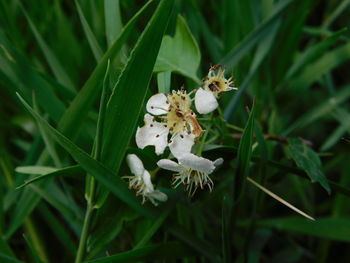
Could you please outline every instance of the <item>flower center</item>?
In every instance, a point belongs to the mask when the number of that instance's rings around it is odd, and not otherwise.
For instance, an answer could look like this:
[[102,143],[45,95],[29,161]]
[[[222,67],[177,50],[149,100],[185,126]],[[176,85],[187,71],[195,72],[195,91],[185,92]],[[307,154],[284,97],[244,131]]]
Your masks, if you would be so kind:
[[202,130],[197,121],[194,113],[190,108],[192,102],[190,96],[183,89],[168,95],[169,110],[165,118],[170,131],[173,134],[181,132],[188,132],[192,133],[197,136],[201,135]]

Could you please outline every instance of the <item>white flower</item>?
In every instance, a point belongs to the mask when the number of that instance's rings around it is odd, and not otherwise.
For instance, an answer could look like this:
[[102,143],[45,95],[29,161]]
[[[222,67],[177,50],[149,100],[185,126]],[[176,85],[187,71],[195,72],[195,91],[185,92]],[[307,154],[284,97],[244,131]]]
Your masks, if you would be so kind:
[[157,162],[157,165],[161,168],[176,172],[173,183],[174,187],[176,187],[182,183],[186,186],[186,190],[189,191],[189,196],[193,196],[199,186],[202,190],[206,184],[211,192],[213,187],[213,182],[209,176],[213,172],[215,168],[223,163],[222,157],[214,161],[209,160],[202,157],[199,157],[191,153],[183,153],[178,159],[178,163],[168,159],[162,159]]
[[144,167],[142,161],[134,154],[128,154],[126,159],[129,167],[133,176],[124,176],[123,178],[129,179],[129,188],[133,188],[137,190],[136,195],[142,195],[142,203],[144,203],[147,199],[151,201],[154,205],[158,205],[157,204],[156,200],[164,202],[167,201],[167,195],[163,193],[158,190],[154,190],[154,187],[151,181],[151,177],[148,171]]
[[218,106],[217,99],[221,93],[229,91],[238,88],[232,87],[233,83],[232,78],[226,79],[224,75],[225,71],[221,69],[221,65],[217,65],[210,68],[209,72],[206,78],[205,77],[203,88],[199,88],[196,93],[195,98],[195,106],[197,111],[202,114],[206,114],[211,112],[215,110]]
[[[186,152],[190,152],[195,138],[201,135],[202,130],[196,119],[196,115],[190,108],[192,102],[190,96],[183,90],[182,90],[166,95],[162,93],[153,95],[148,101],[146,107],[147,111],[151,114],[145,114],[144,121],[145,125],[142,127],[137,129],[136,136],[136,143],[138,147],[142,149],[149,145],[154,145],[156,154],[162,154],[168,145],[174,156],[177,156],[181,153]],[[169,132],[172,135],[170,140],[168,141]]]

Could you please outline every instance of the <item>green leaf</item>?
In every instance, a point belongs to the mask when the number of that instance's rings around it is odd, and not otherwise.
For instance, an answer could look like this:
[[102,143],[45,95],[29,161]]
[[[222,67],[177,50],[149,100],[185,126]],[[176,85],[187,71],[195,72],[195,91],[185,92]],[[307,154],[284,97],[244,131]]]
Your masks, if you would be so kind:
[[109,190],[117,196],[121,200],[137,211],[144,215],[151,217],[154,216],[152,212],[144,206],[140,205],[140,201],[136,197],[128,188],[126,183],[121,178],[117,176],[102,164],[91,157],[85,152],[78,147],[70,140],[63,135],[51,126],[40,116],[18,95],[19,98],[23,104],[33,117],[45,127],[48,131],[54,140],[62,146],[65,150],[71,154],[74,159],[78,162],[85,171],[93,176]]
[[236,171],[234,177],[234,199],[237,203],[244,189],[245,184],[249,171],[250,164],[252,153],[252,148],[254,128],[254,118],[255,108],[254,103],[251,111],[240,141],[237,153],[237,166]]
[[256,28],[255,30],[250,33],[240,42],[223,58],[220,60],[219,64],[225,65],[227,71],[231,71],[234,66],[238,64],[238,63],[262,38],[266,36],[266,32],[270,31],[270,28],[274,26],[275,21],[280,18],[283,13],[290,4],[294,2],[294,0],[287,0],[283,1],[280,1],[276,6],[272,14],[260,24]]
[[314,45],[304,51],[297,59],[289,69],[284,79],[284,81],[286,81],[290,79],[298,73],[302,71],[304,68],[324,54],[326,50],[339,40],[339,39],[348,29],[345,28],[333,34],[322,41],[321,42]]
[[99,62],[101,59],[103,55],[103,52],[91,29],[88,23],[80,6],[78,1],[76,0],[75,1],[75,2],[79,16],[81,22],[84,30],[84,32],[88,40],[89,44],[94,56],[96,61]]
[[52,167],[44,166],[18,166],[20,167],[16,167],[15,170],[17,172],[27,174],[42,175],[54,172],[60,169]]
[[101,83],[109,60],[112,61],[119,53],[122,47],[128,38],[135,24],[138,20],[148,9],[153,0],[150,0],[135,14],[125,26],[119,36],[105,54],[92,73],[78,94],[72,102],[60,121],[59,124],[58,129],[67,136],[73,138],[77,135],[88,113],[95,101],[102,87]]
[[329,136],[324,142],[320,148],[320,151],[325,151],[332,147],[335,144],[340,141],[343,135],[347,132],[350,134],[350,115],[347,111],[342,109],[338,107],[337,111],[333,113],[334,118],[337,119],[337,120],[340,124]]
[[127,224],[139,217],[138,214],[124,205],[120,205],[119,209],[115,209],[114,203],[112,209],[105,211],[107,203],[102,209],[98,210],[100,214],[99,213],[100,222],[97,218],[97,221],[102,223],[96,225],[87,242],[87,248],[88,254],[86,258],[88,260],[93,258],[106,248],[106,246],[116,239],[121,232]]
[[157,78],[158,92],[161,93],[170,93],[171,87],[171,71],[164,71],[166,72],[161,72],[157,74]]
[[31,179],[26,181],[21,185],[16,188],[16,189],[20,189],[34,182],[37,182],[41,180],[49,178],[49,177],[60,176],[75,175],[82,172],[82,168],[78,165],[74,165],[76,166],[71,166],[60,169],[50,167],[34,166],[29,166],[17,167],[16,170],[17,172],[29,174],[39,174],[39,176],[37,176]]
[[336,106],[342,103],[347,100],[350,96],[350,86],[344,86],[336,93],[334,95],[318,105],[314,107],[306,113],[291,125],[288,125],[288,128],[281,135],[285,136],[289,134],[295,130],[299,129],[315,121],[329,113],[333,110],[334,110]]
[[[158,244],[145,247],[125,252],[120,253],[116,255],[90,261],[86,261],[86,263],[121,263],[145,261],[162,261],[162,260],[166,261],[170,260],[179,259],[192,255],[191,250],[189,250],[188,246],[183,245],[175,242],[170,242],[168,243]],[[173,252],[176,251],[176,253]]]
[[149,228],[146,233],[140,241],[135,245],[134,250],[145,246],[149,241],[152,237],[162,225],[174,207],[174,203],[170,204],[167,204],[167,208],[163,210],[162,214],[157,218]]
[[32,241],[29,239],[31,238],[29,238],[24,235],[23,234],[24,240],[25,238],[26,243],[29,248],[30,253],[31,257],[32,258],[34,263],[43,263],[43,260],[39,257],[40,253],[36,250],[34,245]]
[[[56,167],[62,167],[61,161],[57,153],[54,142],[52,140],[47,132],[44,127],[43,127],[39,124],[38,123],[38,128],[41,135],[45,144],[46,148],[54,163]],[[38,104],[37,105],[36,95],[34,92],[32,96],[33,103],[33,107],[36,112],[40,115],[40,112]]]
[[106,35],[108,46],[111,46],[113,42],[116,38],[120,32],[122,28],[121,14],[120,9],[120,0],[104,0],[105,21],[105,27]]
[[253,60],[250,66],[249,72],[244,81],[240,87],[238,91],[231,99],[225,110],[224,115],[225,119],[230,119],[240,100],[242,96],[246,91],[250,85],[253,78],[258,71],[261,64],[267,55],[271,48],[274,43],[275,37],[281,22],[280,20],[276,20],[268,29],[266,29],[267,33],[258,46]]
[[49,47],[43,38],[25,10],[21,4],[21,6],[22,10],[37,41],[44,54],[45,57],[51,69],[58,81],[60,83],[66,88],[70,90],[75,92],[75,86],[72,81],[55,55]]
[[130,57],[121,74],[109,100],[106,112],[104,132],[104,141],[102,149],[102,160],[106,165],[114,171],[118,171],[125,154],[127,148],[135,130],[139,115],[142,109],[148,87],[161,43],[161,40],[166,28],[173,9],[174,0],[162,0],[159,5],[153,16],[135,46]]
[[350,242],[350,222],[349,218],[321,218],[314,221],[309,220],[301,218],[288,217],[284,218],[272,219],[258,221],[258,225],[262,227],[276,228],[277,229],[294,233],[309,235],[334,240],[341,241]]
[[296,162],[297,166],[304,170],[310,178],[312,182],[316,182],[320,183],[325,190],[330,194],[331,190],[327,179],[323,173],[321,161],[319,157],[305,142],[298,138],[289,138],[288,141],[288,149],[293,160]]
[[199,48],[184,19],[182,16],[178,16],[177,21],[176,31],[174,37],[168,36],[164,36],[160,50],[158,55],[156,64],[154,70],[156,72],[160,72],[169,71],[178,73],[182,75],[190,78],[197,83],[200,83],[200,80],[197,76],[197,72],[200,62],[201,56]]
[[38,99],[38,103],[49,115],[57,123],[65,111],[65,106],[59,98],[55,94],[50,84],[40,73],[36,71],[28,64],[27,60],[14,49],[13,45],[7,38],[4,32],[0,28],[0,72],[6,76],[12,83],[12,85],[8,85],[8,91],[13,93],[16,91],[22,94],[27,100],[31,100],[32,92],[34,91]]
[[[103,82],[103,87],[100,101],[98,118],[97,123],[96,133],[94,141],[93,151],[92,155],[94,159],[100,161],[101,157],[103,137],[103,130],[108,99],[110,95],[110,88],[108,84],[109,82],[110,66],[110,62],[109,60],[107,67],[105,76]],[[95,204],[94,206],[97,208],[102,206],[109,193],[102,187],[98,187],[95,194],[95,183],[94,178],[87,174],[87,178],[85,194],[86,200],[90,203],[94,202]],[[94,199],[94,195],[96,195],[96,202]]]
[[345,62],[349,60],[350,56],[350,43],[347,43],[333,50],[326,52],[317,60],[313,63],[309,65],[302,72],[289,83],[290,86],[294,88],[300,88],[307,87],[313,83],[321,78],[324,74],[328,72]]
[[5,255],[12,257],[15,257],[15,255],[11,249],[11,248],[6,240],[2,237],[0,237],[0,254],[1,252],[4,256]]
[[25,262],[16,259],[7,255],[0,253],[0,258],[1,262],[6,263],[23,263]]

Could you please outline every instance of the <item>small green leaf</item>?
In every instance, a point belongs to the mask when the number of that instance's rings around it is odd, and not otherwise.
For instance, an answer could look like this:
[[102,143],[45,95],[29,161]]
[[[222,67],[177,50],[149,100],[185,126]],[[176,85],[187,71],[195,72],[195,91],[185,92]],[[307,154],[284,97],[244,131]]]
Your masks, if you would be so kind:
[[34,166],[29,166],[17,167],[16,170],[17,172],[29,174],[35,174],[39,175],[39,176],[32,178],[16,188],[16,189],[20,189],[34,182],[40,181],[40,180],[49,178],[50,177],[58,176],[75,175],[82,172],[82,168],[78,165],[74,165],[76,166],[71,166],[60,169],[50,167]]
[[292,158],[296,163],[298,167],[299,167],[305,171],[311,180],[312,182],[316,182],[320,183],[325,190],[330,194],[331,190],[327,179],[323,173],[321,161],[318,155],[304,142],[298,138],[292,138],[288,139],[288,147],[289,151]]
[[170,71],[178,73],[182,75],[190,78],[196,82],[200,84],[200,80],[197,76],[197,72],[200,62],[201,56],[200,51],[198,45],[186,23],[186,22],[182,16],[178,16],[175,37],[168,36],[164,36],[160,50],[158,55],[156,64],[154,70],[156,72]]
[[254,113],[255,109],[254,104],[249,116],[248,120],[244,129],[242,137],[240,141],[237,153],[237,167],[236,172],[234,178],[234,201],[238,201],[244,189],[247,175],[248,177],[250,163],[252,154],[253,133],[254,131]]
[[54,172],[60,169],[52,167],[44,166],[18,166],[20,167],[16,167],[15,170],[17,172],[27,174],[42,175]]
[[291,217],[287,217],[285,218],[271,219],[259,221],[258,225],[262,227],[276,228],[277,229],[290,232],[308,235],[335,240],[341,241],[350,242],[350,222],[349,218],[322,218],[312,221],[307,219]]

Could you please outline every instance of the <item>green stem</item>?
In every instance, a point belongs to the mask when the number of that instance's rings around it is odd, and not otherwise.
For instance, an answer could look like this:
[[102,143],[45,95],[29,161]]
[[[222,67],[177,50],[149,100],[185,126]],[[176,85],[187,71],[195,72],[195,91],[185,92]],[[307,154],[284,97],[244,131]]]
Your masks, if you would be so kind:
[[78,251],[76,256],[75,263],[81,263],[85,252],[85,248],[86,242],[88,235],[89,226],[93,211],[93,207],[92,203],[88,202],[88,203],[85,216],[84,221],[82,232],[79,243]]
[[[200,156],[201,156],[202,151],[204,146],[206,142],[206,139],[210,130],[212,126],[212,120],[209,125],[206,129],[203,136],[202,137],[200,144],[197,151],[197,155]],[[213,118],[213,114],[211,114],[210,119],[211,121]]]

